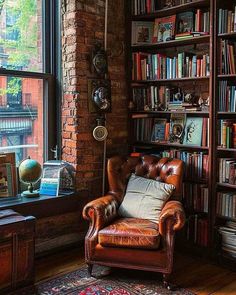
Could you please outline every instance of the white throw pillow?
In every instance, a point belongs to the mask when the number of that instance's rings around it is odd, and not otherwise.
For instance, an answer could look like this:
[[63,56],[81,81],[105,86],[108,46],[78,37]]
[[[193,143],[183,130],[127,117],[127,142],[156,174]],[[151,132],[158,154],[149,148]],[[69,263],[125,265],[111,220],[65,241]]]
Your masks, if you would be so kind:
[[119,214],[123,217],[129,217],[145,219],[158,223],[160,214],[163,207],[165,203],[170,197],[175,188],[175,185],[163,183],[155,180],[145,178],[132,174],[129,180],[124,198],[119,208]]

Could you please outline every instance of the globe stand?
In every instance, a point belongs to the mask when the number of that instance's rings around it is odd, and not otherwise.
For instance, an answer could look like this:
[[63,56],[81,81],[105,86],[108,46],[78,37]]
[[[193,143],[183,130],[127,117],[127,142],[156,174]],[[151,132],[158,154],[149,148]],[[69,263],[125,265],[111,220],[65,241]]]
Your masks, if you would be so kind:
[[21,195],[29,198],[38,197],[39,197],[39,193],[38,191],[33,189],[33,185],[31,182],[28,187],[28,191],[26,191],[22,192],[22,193]]

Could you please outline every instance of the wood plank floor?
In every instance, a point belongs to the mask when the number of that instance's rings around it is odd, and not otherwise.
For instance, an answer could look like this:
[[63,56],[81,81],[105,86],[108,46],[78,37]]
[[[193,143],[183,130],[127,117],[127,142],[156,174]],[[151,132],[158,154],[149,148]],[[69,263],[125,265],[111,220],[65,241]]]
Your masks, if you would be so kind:
[[[236,273],[229,270],[210,263],[203,260],[185,255],[177,254],[175,260],[175,269],[173,274],[172,281],[184,288],[186,288],[194,293],[198,295],[236,295]],[[68,272],[75,270],[83,265],[84,265],[84,253],[82,248],[70,250],[42,258],[38,258],[36,261],[36,280],[37,282]]]

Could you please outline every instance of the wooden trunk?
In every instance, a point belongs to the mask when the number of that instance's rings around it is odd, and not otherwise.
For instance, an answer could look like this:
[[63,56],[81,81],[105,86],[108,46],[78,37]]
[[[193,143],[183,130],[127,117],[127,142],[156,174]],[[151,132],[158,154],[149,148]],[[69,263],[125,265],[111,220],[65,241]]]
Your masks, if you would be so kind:
[[0,212],[0,293],[5,295],[7,290],[12,290],[18,287],[32,284],[34,280],[34,248],[35,226],[35,218],[31,216],[27,217],[22,216],[12,210],[4,210]]

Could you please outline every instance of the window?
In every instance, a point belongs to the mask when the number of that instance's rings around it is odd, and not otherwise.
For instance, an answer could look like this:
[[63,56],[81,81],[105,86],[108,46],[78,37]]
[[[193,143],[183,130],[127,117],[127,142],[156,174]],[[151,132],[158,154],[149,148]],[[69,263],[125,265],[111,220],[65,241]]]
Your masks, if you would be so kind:
[[18,163],[28,156],[39,161],[41,163],[53,157],[51,149],[56,146],[56,120],[55,116],[56,106],[60,104],[55,101],[56,88],[59,70],[56,66],[58,64],[59,40],[56,29],[59,21],[58,11],[59,3],[54,4],[61,1],[45,0],[23,0],[19,1],[11,0],[3,0],[0,4],[0,152],[5,152],[14,151]]

